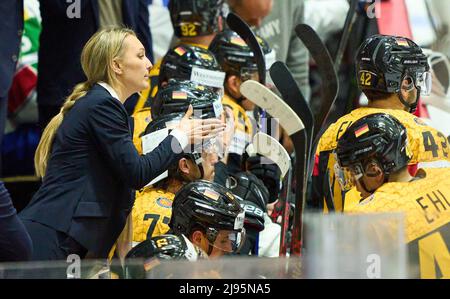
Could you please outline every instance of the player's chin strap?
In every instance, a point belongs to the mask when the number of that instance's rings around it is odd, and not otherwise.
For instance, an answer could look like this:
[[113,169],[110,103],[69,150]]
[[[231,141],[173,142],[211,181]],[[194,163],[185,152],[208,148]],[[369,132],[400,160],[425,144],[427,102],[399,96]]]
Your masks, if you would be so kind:
[[398,94],[398,95],[400,102],[407,108],[409,113],[414,113],[417,108],[419,96],[419,90],[416,99],[412,104],[407,102],[403,97],[403,96],[400,91]]
[[[358,180],[360,184],[361,185],[365,192],[372,194],[380,187],[377,187],[371,190],[369,190],[361,177]],[[368,177],[375,177],[379,174],[373,173],[366,173],[364,174]],[[384,176],[384,183],[388,182],[389,176],[389,175],[385,173]]]
[[375,192],[377,188],[373,189],[374,190],[369,190],[366,186],[362,178],[358,179],[358,180],[360,184],[364,190],[366,192],[372,194]]
[[397,93],[400,101],[408,110],[409,113],[414,113],[417,108],[418,102],[420,95],[420,88],[419,88],[415,86],[414,81],[414,80],[411,76],[411,82],[407,87],[406,85],[406,89],[409,93],[411,91],[416,87],[417,91],[417,93],[415,101],[412,103],[407,102],[404,98],[402,94],[401,90]]

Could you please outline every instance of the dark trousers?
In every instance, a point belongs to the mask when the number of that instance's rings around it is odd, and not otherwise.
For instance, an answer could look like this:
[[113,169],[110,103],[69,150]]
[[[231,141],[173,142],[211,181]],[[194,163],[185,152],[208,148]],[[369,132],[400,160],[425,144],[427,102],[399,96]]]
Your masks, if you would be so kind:
[[86,256],[87,250],[73,239],[64,233],[37,222],[22,219],[23,223],[28,231],[33,243],[33,248],[32,261],[59,260],[66,260],[69,255],[76,254],[82,259]]

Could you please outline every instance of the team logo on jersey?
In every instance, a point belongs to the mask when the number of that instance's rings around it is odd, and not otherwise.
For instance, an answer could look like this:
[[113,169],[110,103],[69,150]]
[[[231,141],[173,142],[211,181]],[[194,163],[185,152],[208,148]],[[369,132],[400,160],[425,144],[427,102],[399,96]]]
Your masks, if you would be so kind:
[[426,126],[426,124],[421,118],[415,117],[414,120],[416,123],[416,124],[424,126]]
[[164,197],[159,197],[158,199],[157,197],[156,203],[160,206],[164,208],[171,208],[172,206],[172,201]]

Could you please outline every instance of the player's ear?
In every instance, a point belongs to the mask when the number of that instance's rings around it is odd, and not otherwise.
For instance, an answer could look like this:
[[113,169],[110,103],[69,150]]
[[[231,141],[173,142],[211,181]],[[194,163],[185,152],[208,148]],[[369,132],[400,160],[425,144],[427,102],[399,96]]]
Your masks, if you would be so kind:
[[409,76],[405,76],[402,82],[401,88],[401,92],[403,99],[407,99],[409,98],[409,94],[414,88],[414,84],[413,79]]
[[240,80],[238,76],[234,75],[229,75],[226,81],[226,82],[228,89],[234,94],[240,94],[240,89],[239,91],[240,84]]
[[178,163],[178,165],[180,172],[187,175],[188,173],[189,175],[190,170],[188,162],[188,159],[184,158],[181,158]]
[[201,231],[197,230],[191,234],[191,240],[193,244],[201,248],[204,248],[202,247],[203,233]]

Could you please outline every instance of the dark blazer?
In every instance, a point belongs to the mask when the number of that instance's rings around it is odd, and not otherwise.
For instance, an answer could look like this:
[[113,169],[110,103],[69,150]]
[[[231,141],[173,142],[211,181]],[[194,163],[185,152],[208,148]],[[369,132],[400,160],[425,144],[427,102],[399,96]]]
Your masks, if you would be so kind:
[[0,99],[6,97],[16,70],[16,65],[18,60],[22,34],[23,34],[23,0],[2,0],[0,3],[0,76]]
[[32,243],[27,231],[17,215],[9,194],[4,184],[0,180],[0,262],[11,261],[18,261],[29,260],[32,255]]
[[[40,47],[38,56],[39,62],[38,67],[37,100],[39,105],[46,105],[61,106],[64,100],[70,93],[73,87],[78,83],[86,80],[81,68],[80,59],[82,48],[88,40],[99,28],[99,8],[97,0],[79,0],[70,2],[59,0],[42,0],[39,5],[42,18],[42,30],[40,36]],[[134,30],[146,49],[146,54],[153,62],[152,43],[149,25],[149,14],[146,0],[122,0],[122,10],[124,25]],[[80,3],[80,18],[69,18],[66,11],[74,12],[74,3]]]
[[141,157],[137,152],[132,141],[127,113],[122,104],[99,85],[95,85],[85,96],[77,100],[74,106],[66,115],[56,134],[46,174],[42,185],[29,204],[20,214],[21,218],[35,221],[67,234],[91,252],[94,257],[105,258],[121,232],[134,203],[134,189],[140,189],[168,168],[170,164],[181,158],[181,154],[175,154],[171,146],[177,147],[176,151],[180,152],[178,142],[173,136],[169,136],[153,151]]

